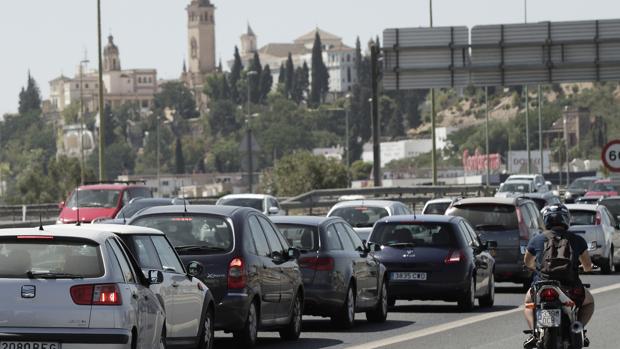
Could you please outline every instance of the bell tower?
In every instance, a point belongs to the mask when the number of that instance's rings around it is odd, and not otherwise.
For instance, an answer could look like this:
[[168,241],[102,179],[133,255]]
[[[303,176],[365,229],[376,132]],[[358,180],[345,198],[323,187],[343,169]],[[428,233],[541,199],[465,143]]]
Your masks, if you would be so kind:
[[247,32],[241,36],[241,55],[243,57],[252,55],[253,53],[257,51],[257,38],[248,22]]
[[105,46],[103,54],[104,61],[103,62],[103,71],[107,72],[112,71],[117,71],[121,70],[120,58],[119,51],[118,47],[114,43],[114,39],[112,35],[109,35],[108,40],[108,44]]
[[216,67],[215,42],[215,21],[214,17],[215,7],[209,0],[192,0],[187,8],[188,22],[188,63],[189,73],[199,76],[210,73],[215,71]]

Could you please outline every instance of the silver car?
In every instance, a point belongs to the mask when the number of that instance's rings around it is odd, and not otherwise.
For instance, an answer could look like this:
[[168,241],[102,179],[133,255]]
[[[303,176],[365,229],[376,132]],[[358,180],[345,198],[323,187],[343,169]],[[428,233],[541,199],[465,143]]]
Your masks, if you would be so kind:
[[0,320],[0,348],[21,348],[74,349],[87,347],[91,349],[110,348],[165,348],[164,311],[155,294],[149,289],[149,285],[161,283],[163,276],[161,271],[150,271],[148,280],[144,276],[120,239],[114,234],[97,231],[87,231],[74,226],[65,226],[51,231],[33,228],[7,229],[0,230]]
[[248,207],[254,208],[268,216],[281,215],[285,214],[278,201],[276,198],[270,195],[260,194],[230,194],[224,196],[217,200],[216,205]]
[[333,206],[328,213],[327,217],[337,216],[342,218],[350,224],[362,240],[367,240],[376,221],[385,217],[397,215],[408,215],[412,213],[410,209],[404,204],[398,201],[380,200],[352,200],[350,201],[342,201]]

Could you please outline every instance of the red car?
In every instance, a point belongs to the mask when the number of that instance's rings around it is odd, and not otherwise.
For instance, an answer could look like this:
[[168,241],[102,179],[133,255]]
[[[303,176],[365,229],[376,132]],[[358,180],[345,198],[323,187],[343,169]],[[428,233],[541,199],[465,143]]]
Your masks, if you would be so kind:
[[588,191],[585,195],[587,197],[593,197],[591,196],[602,197],[616,196],[620,195],[620,181],[617,181],[609,179],[603,179],[595,182],[591,185]]
[[114,218],[120,209],[132,199],[140,197],[151,198],[152,194],[150,189],[144,185],[137,182],[110,182],[106,183],[90,184],[81,186],[70,194],[66,202],[61,202],[59,206],[61,210],[58,218],[57,223],[62,223],[69,224],[78,222],[78,206],[79,208],[79,221],[83,223],[88,223],[98,218]]

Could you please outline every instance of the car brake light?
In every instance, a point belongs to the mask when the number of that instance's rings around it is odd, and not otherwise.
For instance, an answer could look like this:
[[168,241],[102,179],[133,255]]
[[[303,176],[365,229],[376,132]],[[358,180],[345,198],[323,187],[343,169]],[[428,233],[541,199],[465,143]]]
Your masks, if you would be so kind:
[[78,305],[121,305],[122,301],[119,289],[117,284],[103,284],[99,285],[79,285],[71,287],[70,292],[73,302]]
[[556,300],[560,297],[558,293],[555,289],[551,288],[544,288],[540,293],[540,297],[543,301],[547,302],[551,302]]
[[53,238],[53,236],[35,235],[20,235],[22,236],[17,236],[17,239],[33,239],[52,240]]
[[595,225],[601,225],[601,216],[600,212],[597,211],[595,221]]
[[517,207],[516,210],[518,221],[518,227],[520,240],[529,241],[529,229],[525,223],[523,217],[522,213],[520,208]]
[[244,263],[243,259],[239,258],[235,258],[229,263],[227,284],[229,289],[241,289],[245,288],[247,283],[246,278],[244,267]]
[[333,271],[335,266],[334,259],[329,257],[307,257],[299,259],[299,264],[301,268],[309,269],[317,271]]
[[463,252],[460,250],[450,250],[447,256],[444,261],[445,264],[456,264],[461,262],[464,258]]

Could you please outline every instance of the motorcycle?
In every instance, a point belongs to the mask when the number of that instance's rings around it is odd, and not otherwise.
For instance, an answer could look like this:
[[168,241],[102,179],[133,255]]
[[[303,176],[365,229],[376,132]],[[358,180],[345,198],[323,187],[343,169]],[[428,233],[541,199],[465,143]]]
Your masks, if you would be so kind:
[[[555,281],[541,281],[533,284],[533,303],[525,305],[534,311],[535,326],[533,331],[526,331],[526,333],[533,334],[536,339],[536,348],[541,349],[581,349],[584,345],[585,334],[583,325],[577,319],[579,309],[576,304],[567,293],[572,293],[573,290],[567,290],[562,288],[559,282]],[[589,285],[584,285],[584,287],[589,287]]]

